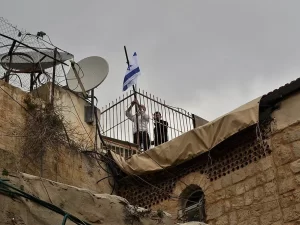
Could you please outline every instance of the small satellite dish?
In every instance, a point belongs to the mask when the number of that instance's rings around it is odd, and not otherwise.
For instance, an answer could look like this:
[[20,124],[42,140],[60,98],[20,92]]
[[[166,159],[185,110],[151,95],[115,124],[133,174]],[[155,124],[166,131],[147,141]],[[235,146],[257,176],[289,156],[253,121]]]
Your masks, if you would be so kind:
[[67,76],[67,82],[70,90],[77,92],[83,92],[83,91],[78,80],[74,71],[75,69],[82,84],[84,89],[86,92],[91,90],[99,86],[106,78],[109,72],[109,66],[106,60],[100,57],[96,56],[92,56],[90,57],[84,58],[74,65],[74,69],[73,69],[71,68],[68,73]]
[[[50,58],[51,57],[55,58],[54,57],[54,51],[46,50],[44,50],[39,52],[35,51],[18,52],[14,52],[10,54],[9,53],[5,53],[0,55],[0,65],[6,70],[17,73],[35,73],[40,72],[43,70],[48,69],[53,67],[54,59]],[[65,52],[57,52],[57,54],[56,59],[63,62],[71,59],[74,57],[72,54]],[[61,63],[57,61],[57,65]]]

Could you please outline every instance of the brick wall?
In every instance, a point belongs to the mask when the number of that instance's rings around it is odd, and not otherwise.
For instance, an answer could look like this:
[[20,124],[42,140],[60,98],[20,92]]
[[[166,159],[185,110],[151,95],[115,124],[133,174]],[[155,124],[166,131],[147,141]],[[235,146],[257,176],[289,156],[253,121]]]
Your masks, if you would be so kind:
[[[273,113],[274,122],[272,125],[272,134],[269,140],[272,152],[270,155],[229,174],[211,182],[205,175],[202,175],[198,172],[191,173],[176,182],[172,195],[179,196],[187,187],[187,185],[196,184],[204,191],[206,202],[206,209],[207,223],[215,225],[228,224],[232,225],[257,224],[263,225],[296,224],[296,221],[300,220],[300,121],[299,107],[300,95],[299,93],[281,102],[281,108]],[[172,198],[154,206],[153,209],[162,209],[168,211],[175,217],[180,217],[181,201],[177,198]]]
[[[99,193],[111,193],[111,188],[106,178],[98,184],[95,183],[102,178],[106,177],[107,173],[100,168],[96,160],[85,155],[65,148],[50,150],[42,158],[37,158],[33,160],[29,160],[21,156],[21,146],[24,133],[26,117],[30,115],[17,103],[19,103],[24,106],[23,101],[27,94],[21,90],[10,85],[0,80],[0,110],[1,114],[0,119],[0,173],[4,168],[10,172],[14,172],[18,171],[40,176],[42,169],[43,173],[43,177],[49,179],[60,182],[97,191]],[[105,168],[105,165],[101,165]]]

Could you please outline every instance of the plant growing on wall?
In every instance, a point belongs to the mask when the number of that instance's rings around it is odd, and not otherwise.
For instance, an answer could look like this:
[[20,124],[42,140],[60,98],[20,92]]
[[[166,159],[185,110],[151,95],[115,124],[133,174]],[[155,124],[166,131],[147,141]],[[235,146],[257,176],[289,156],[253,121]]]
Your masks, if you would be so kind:
[[[25,106],[28,112],[24,133],[25,133],[22,145],[22,149],[23,157],[29,158],[27,165],[30,163],[34,163],[38,160],[35,159],[41,159],[41,168],[42,166],[42,160],[44,155],[46,151],[56,151],[59,155],[61,147],[67,147],[75,151],[80,151],[84,149],[84,146],[78,142],[73,141],[72,137],[76,136],[76,129],[71,127],[69,123],[65,120],[61,108],[47,103],[46,104],[38,100],[33,98],[28,94],[24,101]],[[41,172],[42,174],[42,167]]]

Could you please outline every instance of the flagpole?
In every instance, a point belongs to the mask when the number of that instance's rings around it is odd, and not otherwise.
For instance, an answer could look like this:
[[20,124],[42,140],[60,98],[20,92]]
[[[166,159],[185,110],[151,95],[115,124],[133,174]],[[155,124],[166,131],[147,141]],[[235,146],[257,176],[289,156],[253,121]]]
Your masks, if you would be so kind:
[[[136,123],[137,133],[136,131],[137,139],[137,143],[139,148],[140,148],[139,133],[138,115],[137,112],[138,112],[138,108],[136,104],[135,103],[136,119]],[[128,66],[129,69],[130,67],[130,63],[128,57],[126,46],[124,46],[124,49],[127,62],[126,60],[126,62]],[[137,96],[135,86],[136,85],[132,85],[133,89],[134,97],[135,100],[137,100]]]

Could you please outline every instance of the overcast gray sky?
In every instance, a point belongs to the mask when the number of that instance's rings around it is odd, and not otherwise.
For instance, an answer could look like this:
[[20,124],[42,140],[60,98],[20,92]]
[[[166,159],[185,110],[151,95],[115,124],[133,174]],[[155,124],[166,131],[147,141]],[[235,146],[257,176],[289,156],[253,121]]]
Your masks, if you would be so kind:
[[42,30],[48,34],[55,45],[74,54],[76,60],[93,55],[104,57],[110,65],[110,72],[108,77],[96,92],[102,106],[122,94],[122,84],[126,67],[123,46],[126,45],[131,56],[135,50],[138,54],[142,75],[138,81],[139,87],[165,100],[170,105],[181,107],[206,119],[211,120],[253,99],[297,78],[300,70],[300,15],[299,11],[300,1],[294,0],[250,0],[246,1],[234,0],[205,1],[199,0],[125,0],[88,0],[63,0],[28,0],[11,1],[1,0],[0,15],[22,28],[32,33]]

